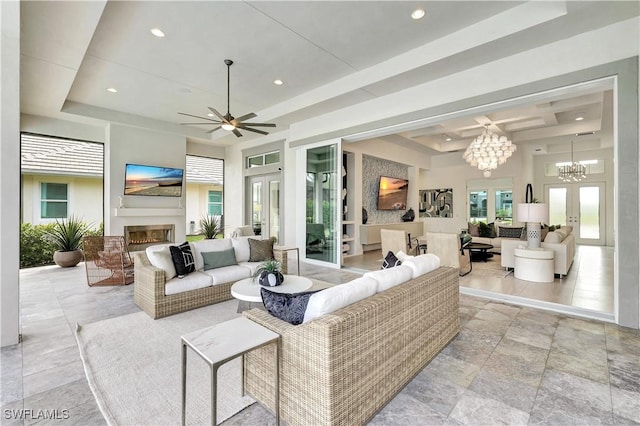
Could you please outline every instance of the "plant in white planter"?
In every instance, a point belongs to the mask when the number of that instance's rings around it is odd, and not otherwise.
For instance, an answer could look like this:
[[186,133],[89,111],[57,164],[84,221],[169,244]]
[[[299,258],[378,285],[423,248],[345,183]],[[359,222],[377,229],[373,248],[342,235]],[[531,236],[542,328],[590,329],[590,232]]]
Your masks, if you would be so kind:
[[83,258],[83,254],[81,249],[82,239],[87,230],[86,224],[80,219],[72,215],[67,219],[57,220],[54,229],[47,236],[57,249],[54,253],[53,258],[54,262],[59,266],[66,267],[76,266]]
[[284,277],[281,271],[281,263],[273,259],[270,259],[260,264],[253,276],[255,280],[256,278],[259,284],[268,287],[278,286],[283,283]]

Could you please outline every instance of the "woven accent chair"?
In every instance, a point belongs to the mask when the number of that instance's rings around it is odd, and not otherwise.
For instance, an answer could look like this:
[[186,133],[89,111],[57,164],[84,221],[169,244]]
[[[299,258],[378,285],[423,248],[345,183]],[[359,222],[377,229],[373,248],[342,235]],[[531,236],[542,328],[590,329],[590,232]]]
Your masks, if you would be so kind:
[[428,233],[426,235],[428,252],[440,257],[441,266],[451,266],[459,269],[459,275],[464,276],[471,272],[472,264],[470,258],[470,254],[465,252],[461,245],[460,237],[456,234],[450,233]]
[[83,239],[83,249],[88,286],[101,285],[126,285],[131,284],[134,280],[134,264],[125,243],[124,237],[120,236],[85,236]]

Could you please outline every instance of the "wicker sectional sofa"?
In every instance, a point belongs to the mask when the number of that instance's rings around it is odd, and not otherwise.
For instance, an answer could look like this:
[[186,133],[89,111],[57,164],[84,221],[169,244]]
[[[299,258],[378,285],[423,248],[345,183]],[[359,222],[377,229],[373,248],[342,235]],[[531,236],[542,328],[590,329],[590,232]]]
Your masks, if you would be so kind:
[[[240,279],[249,278],[261,262],[249,262],[249,244],[247,240],[253,237],[236,237],[223,239],[197,241],[190,244],[195,260],[196,270],[183,279],[176,277],[167,279],[167,275],[157,262],[154,267],[149,257],[159,250],[168,247],[168,244],[149,247],[143,252],[134,253],[134,302],[151,317],[155,319],[220,302],[228,300],[232,298],[230,290],[232,285]],[[202,252],[219,251],[230,248],[234,248],[237,264],[208,270],[203,270]],[[287,252],[275,249],[273,251],[275,259],[281,262],[283,273],[287,274]]]
[[[280,382],[280,416],[290,425],[364,425],[386,404],[454,338],[459,330],[459,305],[458,270],[450,267],[441,267],[333,312],[299,325],[292,325],[257,309],[245,311],[244,315],[281,335]],[[274,406],[273,373],[274,347],[267,346],[245,355],[245,390],[273,412]]]

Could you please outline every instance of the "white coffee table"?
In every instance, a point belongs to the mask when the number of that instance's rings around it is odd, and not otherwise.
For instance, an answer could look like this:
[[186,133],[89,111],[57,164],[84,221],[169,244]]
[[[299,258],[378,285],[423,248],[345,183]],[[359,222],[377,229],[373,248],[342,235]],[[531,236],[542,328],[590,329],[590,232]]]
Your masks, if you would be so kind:
[[[248,278],[246,279],[240,280],[233,284],[231,288],[231,295],[238,300],[247,302],[262,303],[262,300],[260,290],[263,286],[258,283],[257,279]],[[308,278],[295,275],[284,275],[284,280],[281,285],[272,287],[264,287],[273,292],[282,293],[298,293],[309,289],[312,285],[312,281]]]

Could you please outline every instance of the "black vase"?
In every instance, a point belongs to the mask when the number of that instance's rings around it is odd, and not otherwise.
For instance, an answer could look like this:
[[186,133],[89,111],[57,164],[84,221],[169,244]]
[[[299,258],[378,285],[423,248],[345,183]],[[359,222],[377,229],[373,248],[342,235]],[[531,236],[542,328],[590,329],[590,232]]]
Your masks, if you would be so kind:
[[366,209],[364,208],[362,208],[362,224],[366,224],[368,220],[368,213]]
[[415,218],[415,213],[412,208],[409,208],[406,212],[401,218],[403,222],[412,222]]
[[259,284],[266,287],[272,287],[277,286],[282,284],[284,277],[281,272],[273,272],[265,271],[260,274],[258,280]]

